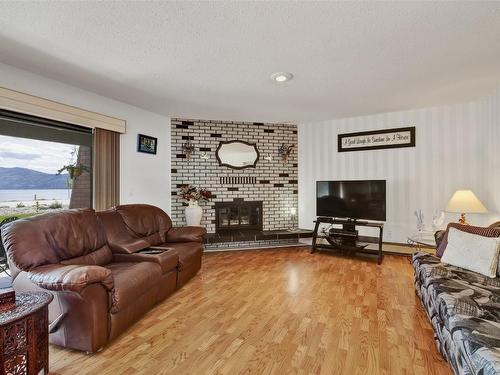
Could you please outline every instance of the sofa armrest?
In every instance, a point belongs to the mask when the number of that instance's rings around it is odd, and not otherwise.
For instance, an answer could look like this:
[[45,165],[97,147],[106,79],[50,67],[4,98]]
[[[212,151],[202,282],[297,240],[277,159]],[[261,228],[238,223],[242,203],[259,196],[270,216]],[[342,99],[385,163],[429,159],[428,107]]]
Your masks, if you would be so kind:
[[436,248],[438,248],[440,245],[443,239],[446,232],[445,230],[439,230],[434,233],[434,236],[436,244]]
[[128,254],[132,254],[147,248],[151,245],[147,241],[140,239],[135,239],[133,240],[127,240],[120,242],[109,242],[109,245],[113,253]]
[[186,227],[180,227],[172,228],[167,232],[166,241],[167,243],[186,242],[197,242],[202,243],[207,232],[204,228],[200,227],[192,226]]
[[136,253],[128,254],[117,253],[113,254],[113,262],[120,263],[128,263],[147,262],[151,262],[155,263],[157,262],[154,257],[151,256],[146,254]]
[[87,286],[91,284],[100,283],[108,290],[112,290],[114,286],[114,282],[112,274],[110,270],[103,267],[92,265],[64,265],[54,264],[52,265],[40,266],[28,272],[28,277],[32,282],[45,289],[53,291],[73,291],[79,293]]

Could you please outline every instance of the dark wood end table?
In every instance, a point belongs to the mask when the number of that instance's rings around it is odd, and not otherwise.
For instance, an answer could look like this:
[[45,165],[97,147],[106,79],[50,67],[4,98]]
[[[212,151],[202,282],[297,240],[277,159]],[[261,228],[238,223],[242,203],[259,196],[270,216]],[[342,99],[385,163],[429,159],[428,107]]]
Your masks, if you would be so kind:
[[16,295],[16,307],[9,310],[0,312],[0,374],[29,375],[43,373],[48,374],[49,365],[48,358],[48,306],[54,297],[49,293],[45,292],[24,292]]

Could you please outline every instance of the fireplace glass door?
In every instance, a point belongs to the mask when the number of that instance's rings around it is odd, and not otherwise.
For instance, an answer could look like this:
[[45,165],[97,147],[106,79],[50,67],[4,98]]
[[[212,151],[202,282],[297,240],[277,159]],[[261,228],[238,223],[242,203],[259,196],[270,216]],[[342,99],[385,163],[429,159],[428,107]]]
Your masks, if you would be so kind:
[[262,202],[216,202],[216,231],[238,230],[253,229],[258,230],[262,230]]

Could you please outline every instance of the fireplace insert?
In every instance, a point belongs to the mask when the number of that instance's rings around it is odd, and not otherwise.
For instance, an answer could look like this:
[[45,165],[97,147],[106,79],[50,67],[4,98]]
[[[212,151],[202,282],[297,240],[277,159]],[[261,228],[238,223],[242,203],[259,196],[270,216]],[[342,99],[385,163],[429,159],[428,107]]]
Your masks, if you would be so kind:
[[220,232],[248,230],[262,230],[262,201],[253,201],[236,200],[229,202],[215,202],[216,226],[216,232]]

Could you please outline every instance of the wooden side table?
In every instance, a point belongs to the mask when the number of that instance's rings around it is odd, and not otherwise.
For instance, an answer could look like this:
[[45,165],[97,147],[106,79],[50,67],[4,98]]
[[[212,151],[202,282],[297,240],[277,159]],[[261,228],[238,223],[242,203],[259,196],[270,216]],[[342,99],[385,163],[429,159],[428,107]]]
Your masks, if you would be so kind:
[[48,306],[54,297],[49,293],[45,292],[25,292],[16,295],[16,307],[6,311],[0,312],[0,375],[6,374],[21,375],[21,374],[32,375],[38,374],[42,371],[47,375],[49,366],[48,359]]

